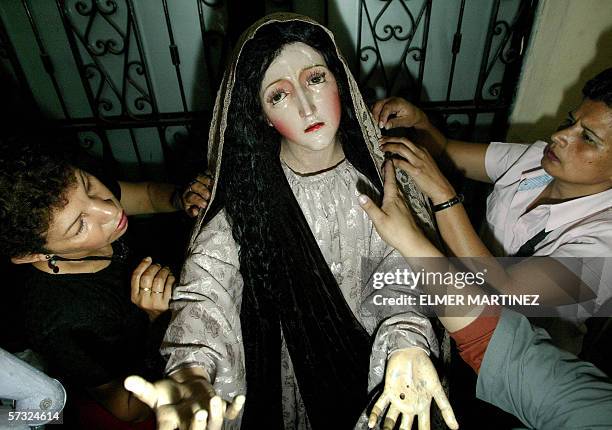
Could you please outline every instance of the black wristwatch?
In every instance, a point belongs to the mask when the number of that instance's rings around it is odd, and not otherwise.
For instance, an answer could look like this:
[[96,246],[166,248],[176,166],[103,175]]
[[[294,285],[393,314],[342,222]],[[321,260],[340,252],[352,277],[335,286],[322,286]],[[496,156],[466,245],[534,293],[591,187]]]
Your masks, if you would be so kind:
[[464,201],[464,196],[461,194],[457,194],[456,196],[452,198],[447,201],[433,206],[432,208],[433,212],[438,212],[451,207]]

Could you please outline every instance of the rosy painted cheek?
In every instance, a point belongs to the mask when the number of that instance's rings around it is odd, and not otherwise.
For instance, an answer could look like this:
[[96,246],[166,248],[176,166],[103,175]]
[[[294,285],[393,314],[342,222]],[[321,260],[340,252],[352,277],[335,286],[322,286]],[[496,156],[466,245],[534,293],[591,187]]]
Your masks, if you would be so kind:
[[291,125],[289,121],[283,120],[274,120],[276,121],[271,121],[273,126],[278,132],[280,134],[284,137],[290,139],[294,138]]

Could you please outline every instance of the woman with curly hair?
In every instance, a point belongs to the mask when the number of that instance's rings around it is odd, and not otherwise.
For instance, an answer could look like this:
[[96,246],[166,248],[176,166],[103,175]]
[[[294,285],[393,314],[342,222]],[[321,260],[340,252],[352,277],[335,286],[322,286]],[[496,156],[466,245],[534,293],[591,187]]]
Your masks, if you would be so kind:
[[[390,402],[384,426],[390,429],[402,413],[402,428],[409,429],[416,414],[421,428],[429,428],[429,406],[433,395],[452,429],[457,425],[428,354],[437,355],[437,341],[428,319],[415,307],[408,306],[402,314],[391,314],[386,307],[368,311],[361,304],[372,291],[373,272],[392,270],[399,257],[382,241],[357,203],[358,190],[380,196],[382,154],[377,148],[378,129],[372,121],[356,85],[328,30],[307,18],[294,15],[272,15],[254,24],[244,35],[221,85],[209,138],[209,163],[216,179],[209,210],[195,230],[181,278],[172,298],[173,317],[161,352],[169,357],[166,369],[171,378],[151,384],[139,378],[127,378],[125,386],[157,410],[159,428],[221,428],[224,417],[229,418],[225,428],[334,428],[373,427]],[[413,183],[404,177],[406,195],[424,227],[435,235],[426,201]],[[382,381],[386,366],[385,389],[369,422],[364,413],[370,391]]]
[[158,316],[167,309],[174,278],[169,268],[154,264],[149,257],[134,265],[127,261],[127,248],[122,239],[128,228],[128,215],[174,211],[185,208],[195,212],[206,205],[201,195],[208,197],[208,189],[199,182],[183,193],[170,184],[119,182],[107,179],[104,174],[82,166],[74,152],[39,146],[27,139],[15,139],[3,143],[0,153],[0,253],[23,267],[24,299],[24,320],[28,345],[42,356],[52,374],[60,378],[70,389],[85,390],[117,417],[125,421],[140,421],[150,414],[150,409],[129,394],[121,384],[122,377],[135,371],[147,375],[161,364],[153,361],[155,356],[147,353],[147,348],[154,351],[160,343],[151,346],[154,320],[159,326]]

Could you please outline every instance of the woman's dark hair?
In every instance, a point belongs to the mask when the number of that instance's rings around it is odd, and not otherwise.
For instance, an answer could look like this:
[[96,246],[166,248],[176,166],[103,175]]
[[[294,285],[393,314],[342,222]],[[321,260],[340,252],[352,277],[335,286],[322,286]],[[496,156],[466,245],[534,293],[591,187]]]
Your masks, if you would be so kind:
[[231,224],[234,237],[239,245],[250,244],[241,248],[241,261],[258,261],[260,265],[257,278],[267,272],[278,248],[272,236],[272,224],[292,222],[286,219],[277,219],[278,205],[288,204],[275,190],[285,181],[279,162],[280,134],[266,123],[259,97],[260,86],[267,69],[285,45],[297,42],[305,43],[320,52],[337,81],[342,109],[338,133],[346,156],[353,165],[371,179],[376,177],[375,168],[369,157],[362,132],[355,114],[347,77],[342,64],[337,55],[335,45],[322,28],[309,23],[298,21],[268,23],[259,29],[254,37],[243,46],[239,61],[228,116],[219,186],[221,200]]
[[608,107],[612,108],[612,67],[604,70],[588,81],[585,85],[582,90],[584,97],[594,101],[600,101],[605,103]]
[[54,211],[67,205],[65,194],[75,182],[74,169],[64,156],[64,152],[60,150],[56,151],[43,147],[28,139],[9,139],[0,144],[0,254],[7,257],[23,256],[30,253],[45,252],[46,234]]

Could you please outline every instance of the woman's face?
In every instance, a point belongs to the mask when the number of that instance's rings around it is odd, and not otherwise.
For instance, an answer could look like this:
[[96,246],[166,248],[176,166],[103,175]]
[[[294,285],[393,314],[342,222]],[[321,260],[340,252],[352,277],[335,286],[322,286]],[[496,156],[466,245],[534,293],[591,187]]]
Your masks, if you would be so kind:
[[97,251],[107,246],[124,234],[127,228],[127,217],[119,202],[109,189],[95,177],[82,170],[75,169],[74,173],[76,178],[75,184],[67,191],[66,196],[67,204],[52,213],[52,219],[46,237],[46,248],[53,253],[65,256],[78,256],[95,255]]
[[567,183],[598,187],[604,190],[612,187],[612,109],[602,102],[585,99],[575,111],[570,112],[567,122],[563,124],[561,129],[552,135],[551,143],[545,148],[541,166],[552,176]]
[[335,78],[329,69],[322,55],[310,46],[300,42],[285,45],[266,71],[260,89],[260,100],[264,114],[270,124],[282,135],[285,142],[292,145],[297,145],[309,150],[318,150],[323,149],[334,143],[341,116],[339,93]]

